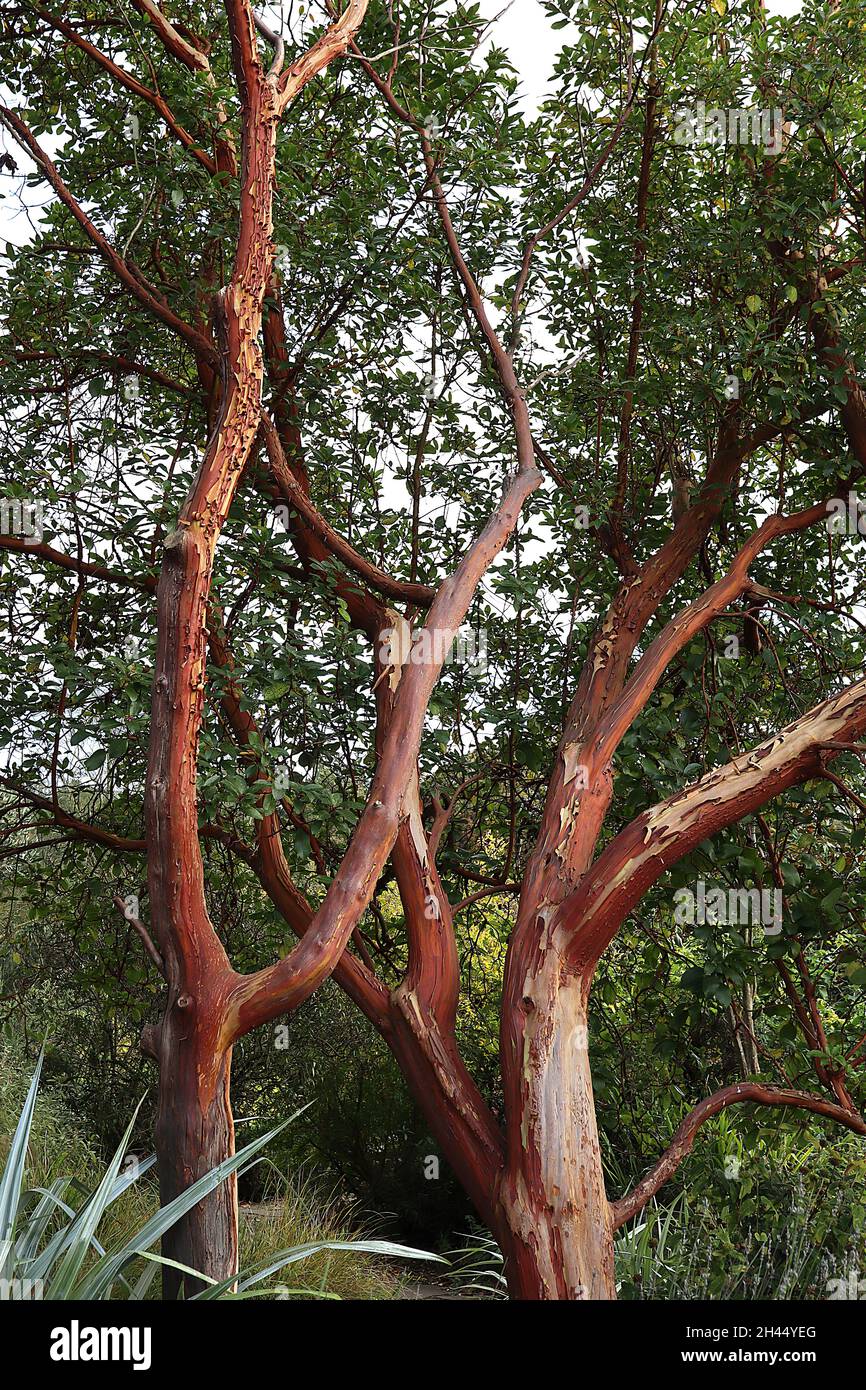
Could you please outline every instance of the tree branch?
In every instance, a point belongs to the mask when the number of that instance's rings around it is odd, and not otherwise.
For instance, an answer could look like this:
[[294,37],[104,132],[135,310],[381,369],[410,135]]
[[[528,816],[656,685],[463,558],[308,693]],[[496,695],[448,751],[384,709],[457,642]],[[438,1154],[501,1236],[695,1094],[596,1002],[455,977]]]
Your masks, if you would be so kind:
[[210,68],[207,56],[192,44],[188,42],[166,17],[155,0],[132,0],[135,7],[148,19],[169,53],[183,63],[192,71],[209,72]]
[[366,804],[339,870],[307,932],[292,952],[274,967],[244,978],[234,989],[229,1003],[228,1038],[235,1038],[302,1002],[332,970],[372,896],[401,824],[411,810],[407,796],[416,765],[425,711],[452,639],[465,616],[478,583],[511,534],[525,500],[539,484],[540,476],[533,462],[509,480],[499,506],[454,573],[440,585],[429,613],[425,630],[430,634],[430,662],[410,664],[400,680],[380,759]]
[[672,619],[650,645],[629,679],[621,695],[612,706],[600,726],[593,747],[593,761],[599,767],[606,766],[623,737],[647,703],[659,680],[675,655],[682,651],[692,638],[718,616],[739,596],[752,588],[747,567],[774,539],[799,532],[827,519],[827,503],[817,503],[789,516],[774,514],[754,531],[741,548],[727,574]]
[[350,0],[341,17],[298,59],[279,77],[278,84],[279,97],[278,110],[282,111],[312,78],[324,69],[349,46],[360,28],[368,7],[368,0]]
[[[86,359],[95,361],[125,375],[136,375],[152,381],[156,384],[174,392],[188,396],[194,394],[194,388],[184,384],[158,369],[129,358],[95,350],[91,351],[85,350],[82,355]],[[10,362],[22,363],[43,361],[50,362],[63,362],[65,367],[69,365],[68,360],[57,353],[31,350],[20,350],[0,359],[0,367]]]
[[810,1093],[767,1086],[756,1083],[739,1083],[719,1090],[696,1106],[678,1127],[669,1146],[658,1162],[627,1196],[611,1204],[613,1227],[617,1229],[641,1211],[647,1203],[673,1174],[691,1149],[698,1131],[703,1123],[733,1104],[745,1102],[770,1106],[785,1106],[803,1109],[833,1120],[858,1134],[866,1136],[866,1121],[860,1116]]
[[335,557],[343,562],[371,587],[383,595],[405,603],[429,607],[437,591],[429,586],[395,579],[360,555],[321,515],[291,471],[279,436],[267,412],[262,411],[262,429],[271,471],[279,495],[298,512],[308,527],[320,538]]
[[124,901],[119,895],[115,895],[112,900],[125,919],[135,929],[142,941],[146,953],[161,975],[165,978],[166,974],[164,961],[143,923],[129,911]]
[[33,805],[49,812],[56,823],[64,828],[74,831],[78,837],[118,852],[143,852],[147,849],[146,840],[128,838],[103,829],[68,813],[58,804],[51,799],[21,787],[8,777],[0,775],[0,786],[5,787],[19,797]]
[[156,580],[151,576],[131,576],[98,563],[72,557],[42,542],[33,542],[17,537],[0,534],[0,548],[16,553],[36,556],[56,566],[78,574],[91,576],[117,586],[133,588],[147,592],[155,592]]
[[160,115],[168,129],[185,149],[213,176],[217,171],[217,163],[199,147],[194,138],[177,120],[163,97],[143,84],[80,34],[69,24],[38,5],[35,12],[47,23],[51,25],[89,56],[111,76],[113,80],[150,105]]
[[[662,874],[703,840],[743,818],[794,785],[822,775],[822,751],[835,741],[849,742],[866,729],[866,676],[832,696],[741,757],[706,774],[703,778],[637,817],[614,838],[559,909],[558,917],[570,938],[569,958],[574,970],[591,970],[630,911]],[[836,754],[823,752],[824,760]]]
[[151,314],[175,332],[193,351],[195,355],[213,366],[217,364],[218,358],[214,344],[196,329],[179,318],[153,288],[145,285],[130,269],[125,261],[97,228],[65,185],[56,168],[24,122],[9,108],[0,105],[0,119],[29,154],[50,183],[61,202],[67,207],[118,279]]

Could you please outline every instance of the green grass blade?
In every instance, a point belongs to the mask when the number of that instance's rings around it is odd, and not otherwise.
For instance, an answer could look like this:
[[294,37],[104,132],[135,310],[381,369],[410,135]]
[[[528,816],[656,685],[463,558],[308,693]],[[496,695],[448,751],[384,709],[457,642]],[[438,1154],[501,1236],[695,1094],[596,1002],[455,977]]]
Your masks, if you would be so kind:
[[[70,1228],[73,1234],[45,1293],[46,1301],[65,1300],[77,1295],[76,1283],[85,1259],[95,1237],[95,1233],[115,1190],[120,1166],[128,1149],[128,1145],[140,1107],[140,1102],[96,1191],[87,1201]],[[105,1263],[108,1257],[103,1254],[95,1269]]]
[[[16,1128],[0,1182],[0,1250],[7,1250],[6,1242],[13,1241],[24,1178],[24,1171],[39,1082],[44,1056],[44,1047],[40,1053],[23,1108]],[[0,1267],[0,1276],[4,1271]]]
[[59,1205],[66,1209],[60,1197],[68,1184],[67,1178],[59,1177],[52,1185],[51,1189],[36,1188],[28,1189],[28,1193],[41,1194],[41,1199],[27,1219],[26,1229],[17,1237],[16,1254],[19,1262],[28,1262],[34,1258],[53,1214]]
[[319,1240],[288,1248],[268,1256],[238,1274],[237,1279],[228,1279],[219,1284],[195,1294],[193,1300],[209,1300],[221,1297],[237,1282],[239,1294],[288,1265],[306,1259],[325,1250],[381,1255],[405,1259],[416,1259],[433,1262],[448,1263],[443,1257],[390,1242],[374,1240]]
[[103,1297],[106,1290],[128,1261],[145,1250],[201,1199],[215,1190],[220,1184],[281,1132],[290,1121],[287,1120],[221,1163],[160,1210],[143,1225],[139,1232],[121,1247],[109,1255],[94,1268],[83,1282],[77,1298],[96,1299]]

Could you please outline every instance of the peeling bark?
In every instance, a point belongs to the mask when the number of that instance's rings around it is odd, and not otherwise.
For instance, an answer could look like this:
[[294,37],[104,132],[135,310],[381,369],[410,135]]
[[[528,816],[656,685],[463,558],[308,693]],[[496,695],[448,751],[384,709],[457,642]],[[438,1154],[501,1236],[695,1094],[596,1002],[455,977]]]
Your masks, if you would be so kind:
[[[162,1201],[168,1202],[196,1178],[233,1153],[234,1133],[229,1098],[231,1034],[229,1000],[239,981],[208,917],[196,802],[197,753],[202,718],[207,640],[206,618],[215,548],[260,428],[263,361],[259,345],[265,294],[273,271],[272,216],[277,118],[294,94],[342,48],[363,17],[367,3],[352,3],[344,16],[282,80],[274,70],[266,75],[258,52],[254,16],[247,0],[226,0],[234,68],[242,106],[243,163],[236,255],[229,284],[215,298],[214,313],[220,387],[217,421],[200,468],[173,531],[166,539],[157,593],[157,648],[145,799],[151,917],[169,988],[166,1011],[154,1042],[160,1068],[157,1150]],[[172,1257],[216,1279],[230,1277],[237,1267],[237,1182],[233,1176],[177,1223],[164,1242]],[[175,56],[200,67],[194,51],[148,3],[146,12]],[[170,1269],[165,1276],[165,1292],[172,1297],[185,1281]]]
[[[645,632],[706,541],[747,457],[787,427],[767,424],[744,439],[740,404],[726,406],[705,480],[659,550],[638,567],[625,531],[633,399],[626,389],[607,546],[623,577],[592,640],[554,759],[540,830],[524,876],[503,986],[501,1063],[505,1102],[504,1132],[465,1066],[454,1039],[461,980],[451,907],[434,863],[443,816],[428,841],[418,781],[418,751],[425,712],[442,664],[407,665],[412,617],[385,607],[375,595],[427,608],[432,651],[444,651],[539,479],[527,406],[510,351],[503,347],[461,248],[440,176],[440,158],[422,124],[395,94],[399,32],[387,79],[355,48],[355,57],[396,121],[418,136],[423,171],[465,309],[481,332],[513,423],[519,468],[482,533],[438,590],[413,582],[400,582],[357,552],[313,505],[300,448],[294,385],[272,264],[271,211],[278,118],[305,84],[354,43],[367,0],[349,0],[324,35],[284,71],[285,47],[243,0],[226,0],[243,140],[239,223],[232,274],[214,300],[213,331],[185,322],[110,243],[77,201],[20,117],[0,107],[0,119],[32,158],[123,290],[193,354],[211,433],[204,459],[164,551],[158,585],[28,542],[27,551],[74,573],[156,592],[158,639],[145,803],[153,942],[143,923],[132,923],[167,985],[166,1013],[142,1044],[160,1067],[157,1145],[162,1198],[168,1202],[234,1150],[229,1092],[232,1044],[243,1032],[295,1008],[332,972],[390,1046],[444,1155],[504,1250],[511,1293],[532,1300],[614,1298],[613,1229],[638,1212],[688,1153],[700,1123],[740,1100],[810,1111],[866,1135],[840,1068],[815,1060],[815,1073],[835,1100],[749,1082],[715,1093],[686,1116],[661,1160],[627,1198],[608,1204],[597,1129],[587,1037],[589,991],[597,962],[649,886],[697,844],[806,778],[827,775],[826,763],[866,730],[866,681],[855,682],[726,767],[717,768],[631,822],[596,855],[612,796],[613,758],[675,656],[742,594],[759,592],[748,566],[770,542],[823,521],[822,501],[790,517],[774,514],[752,533],[723,577],[664,625],[633,666]],[[223,667],[227,653],[206,629],[215,548],[261,429],[270,455],[271,494],[291,504],[291,531],[304,567],[335,557],[353,571],[334,580],[354,623],[376,646],[377,768],[365,809],[326,900],[315,913],[292,881],[274,813],[259,821],[256,848],[235,844],[301,942],[278,963],[247,977],[234,972],[207,913],[196,801],[196,768],[208,646]],[[840,417],[859,470],[834,490],[844,493],[866,466],[866,400],[823,277],[804,268],[801,253],[773,242],[769,249],[803,302],[826,311],[808,319],[819,364],[845,387]],[[167,1255],[216,1278],[232,1277],[237,1261],[237,1187],[229,1180],[167,1233]],[[390,855],[405,915],[409,957],[405,979],[390,994],[369,964],[346,951]],[[168,133],[209,173],[237,173],[235,139],[221,101],[211,157],[158,91],[144,86],[62,19],[35,11],[121,86],[158,112]],[[527,243],[511,303],[513,337],[535,249],[587,195],[619,140],[639,90],[635,84],[584,186]],[[133,0],[171,57],[214,87],[207,42],[172,24],[154,0]],[[634,265],[642,266],[658,93],[651,41],[651,75],[638,184]],[[803,953],[797,961],[805,1004],[784,966],[779,969],[806,1041],[820,1053],[827,1042]],[[141,851],[146,841],[123,839],[64,812],[53,798],[16,791],[78,836],[114,850]],[[254,725],[230,681],[222,705],[240,749],[249,754]],[[640,370],[642,296],[635,292],[625,374],[630,383]],[[262,414],[262,337],[272,386],[274,427]],[[747,986],[743,1067],[758,1070]],[[164,1284],[170,1297],[195,1288],[196,1283],[169,1269]],[[204,280],[216,286],[217,236],[206,245]],[[258,51],[256,29],[275,50],[267,73]],[[133,364],[163,386],[179,387],[162,373]],[[788,426],[827,414],[821,403]],[[384,658],[377,648],[388,625],[393,637]],[[0,537],[5,549],[25,549],[25,542]]]
[[590,1070],[587,1027],[588,981],[562,972],[559,943],[550,939],[544,926],[538,951],[525,974],[520,1010],[503,1022],[503,1048],[516,1059],[506,1100],[508,1116],[508,1155],[499,1198],[505,1228],[506,1271],[512,1296],[532,1300],[615,1299],[614,1263],[611,1216],[605,1189]]

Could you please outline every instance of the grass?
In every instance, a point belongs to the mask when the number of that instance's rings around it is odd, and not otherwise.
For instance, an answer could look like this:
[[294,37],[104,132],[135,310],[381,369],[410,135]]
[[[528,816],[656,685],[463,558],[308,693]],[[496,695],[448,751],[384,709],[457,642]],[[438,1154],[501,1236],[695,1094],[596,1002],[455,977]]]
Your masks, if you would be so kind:
[[[811,1136],[778,1134],[771,1145],[744,1150],[742,1171],[736,1184],[721,1184],[717,1169],[734,1136],[722,1134],[688,1176],[693,1180],[680,1192],[663,1196],[616,1236],[617,1281],[621,1299],[825,1299],[830,1280],[866,1268],[866,1234],[858,1216],[846,1210],[862,1187],[862,1168]],[[259,1177],[264,1172],[263,1200],[240,1208],[240,1268],[257,1268],[279,1251],[337,1242],[376,1240],[375,1226],[349,1200],[323,1192],[310,1175],[288,1177],[260,1154]],[[61,1089],[47,1085],[38,1094],[28,1148],[26,1187],[46,1189],[73,1173],[61,1196],[76,1209],[104,1178],[105,1163],[83,1132]],[[314,1248],[302,1262],[292,1263],[260,1285],[271,1298],[292,1297],[389,1300],[407,1296],[406,1281],[419,1277],[380,1255],[356,1249]],[[473,1229],[449,1255],[451,1267],[444,1278],[469,1297],[500,1298],[505,1295],[500,1252],[483,1231]],[[100,1244],[110,1250],[122,1247],[158,1212],[158,1189],[150,1171],[125,1189],[105,1210],[97,1230]],[[0,1172],[8,1154],[30,1082],[30,1065],[11,1047],[0,1042]],[[133,1287],[148,1263],[140,1257],[125,1271]],[[144,1296],[157,1298],[158,1279],[153,1280]],[[84,1272],[96,1258],[88,1256]]]
[[[293,1181],[269,1164],[264,1201],[239,1209],[240,1269],[256,1268],[281,1251],[329,1242],[354,1242],[372,1239],[370,1225],[350,1203],[321,1195],[311,1179]],[[56,1189],[70,1207],[77,1208],[105,1177],[106,1165],[83,1134],[61,1091],[46,1085],[38,1092],[27,1150],[25,1184],[27,1188]],[[380,1256],[358,1250],[315,1248],[300,1262],[293,1263],[256,1287],[266,1296],[382,1300],[400,1298],[403,1283],[393,1264]],[[108,1250],[124,1246],[159,1210],[158,1189],[150,1171],[125,1188],[103,1211],[98,1228],[99,1243]],[[0,1045],[0,1172],[8,1158],[30,1082],[29,1066],[8,1046]],[[132,1287],[149,1266],[143,1258],[133,1260],[124,1273]],[[142,1296],[158,1297],[158,1279],[153,1279]],[[89,1255],[84,1270],[96,1261]],[[125,1297],[119,1284],[115,1296]],[[55,1185],[66,1178],[62,1190]]]
[[[323,1240],[339,1241],[376,1238],[375,1223],[365,1218],[353,1203],[336,1195],[324,1195],[311,1178],[298,1177],[290,1178],[274,1170],[268,1181],[263,1201],[241,1206],[239,1225],[240,1261],[242,1268],[251,1265],[271,1251]],[[305,1288],[344,1299],[387,1300],[402,1297],[403,1281],[393,1266],[384,1261],[342,1250],[320,1250],[304,1261],[302,1278],[294,1281],[281,1274],[280,1283],[302,1283]]]

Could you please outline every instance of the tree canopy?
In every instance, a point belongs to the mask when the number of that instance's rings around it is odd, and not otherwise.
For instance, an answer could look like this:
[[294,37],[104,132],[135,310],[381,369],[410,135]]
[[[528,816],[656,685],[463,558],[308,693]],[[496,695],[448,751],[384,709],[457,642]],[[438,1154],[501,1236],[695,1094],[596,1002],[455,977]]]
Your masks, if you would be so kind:
[[[12,1014],[27,1013],[27,988],[72,978],[116,1018],[128,1049],[134,1027],[159,1016],[167,940],[150,932],[156,824],[172,803],[170,776],[191,777],[196,795],[209,918],[234,968],[300,1002],[274,962],[309,946],[374,825],[390,730],[406,711],[399,822],[333,975],[394,1050],[416,1096],[435,1076],[449,1134],[466,1127],[460,1158],[446,1153],[476,1207],[493,1171],[507,1173],[498,1217],[514,1233],[517,1172],[533,1171],[549,1196],[559,1131],[586,1111],[551,1068],[576,978],[585,1005],[601,1131],[623,1173],[653,1162],[672,1136],[649,1120],[655,1150],[621,1113],[675,1090],[686,1106],[725,1092],[693,1125],[740,1099],[804,1108],[862,1134],[866,533],[865,23],[856,3],[806,4],[792,19],[768,16],[760,4],[545,0],[554,29],[564,32],[548,94],[536,114],[520,101],[520,72],[491,42],[478,4],[261,9],[258,38],[244,39],[247,4],[75,3],[5,7],[1,809],[6,896],[27,904],[7,924],[3,995]],[[223,504],[206,494],[232,385],[261,357],[263,421],[223,473],[226,516],[214,526],[213,570],[202,590],[205,666],[201,733],[183,752],[166,735],[164,811],[145,811],[149,750],[153,783],[159,585],[174,538]],[[698,886],[781,894],[772,923],[676,914],[677,892]],[[237,358],[218,290],[231,284],[252,303]],[[477,563],[456,628],[428,622]],[[638,1210],[668,1171],[611,1201],[615,1225]],[[284,1011],[239,992],[240,1034]],[[587,1280],[583,1255],[559,1266],[562,1297]],[[430,674],[429,700],[400,692],[413,665]],[[328,29],[342,47],[314,70],[317,39]],[[259,215],[271,264],[246,247]],[[688,1116],[668,1170],[692,1144]],[[250,176],[251,147],[274,143]]]

